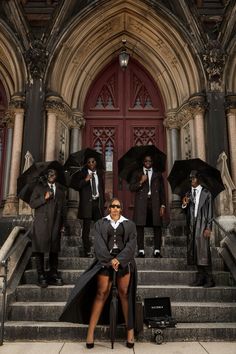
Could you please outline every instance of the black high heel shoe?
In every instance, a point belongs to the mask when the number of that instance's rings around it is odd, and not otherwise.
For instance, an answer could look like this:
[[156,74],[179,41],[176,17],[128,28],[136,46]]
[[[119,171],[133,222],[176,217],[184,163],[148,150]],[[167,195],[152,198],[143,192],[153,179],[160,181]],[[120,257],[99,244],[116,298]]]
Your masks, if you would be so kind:
[[86,347],[87,349],[91,349],[94,348],[94,342],[92,343],[86,343]]
[[126,344],[127,348],[128,348],[132,349],[134,346],[134,342],[131,342],[127,341]]

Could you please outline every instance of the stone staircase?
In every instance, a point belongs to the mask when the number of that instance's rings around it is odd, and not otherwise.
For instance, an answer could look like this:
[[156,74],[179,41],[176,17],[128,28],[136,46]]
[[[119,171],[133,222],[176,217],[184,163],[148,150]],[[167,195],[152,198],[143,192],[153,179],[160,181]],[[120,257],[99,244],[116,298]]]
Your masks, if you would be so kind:
[[[147,257],[143,259],[136,259],[138,270],[138,294],[142,299],[146,297],[167,296],[171,299],[173,317],[179,321],[175,328],[167,328],[164,332],[164,341],[225,340],[236,340],[236,287],[229,272],[225,271],[223,263],[217,252],[216,248],[212,248],[213,264],[213,273],[216,284],[216,288],[191,287],[187,285],[195,279],[195,269],[186,266],[186,238],[179,233],[174,236],[172,231],[166,228],[163,240],[162,259],[155,259],[150,257],[152,253],[152,235],[150,229],[146,229],[145,238]],[[35,262],[33,256],[29,266],[25,271],[20,284],[16,290],[14,300],[8,308],[7,319],[5,326],[5,340],[68,340],[85,341],[87,327],[79,324],[57,322],[75,281],[82,272],[93,260],[79,257],[81,250],[81,240],[79,236],[64,236],[62,242],[62,250],[59,261],[59,266],[65,285],[61,287],[50,286],[44,290],[35,285],[36,278]],[[96,330],[96,340],[109,340],[109,327],[98,326]],[[154,341],[154,331],[144,326],[144,331],[137,336],[139,341]],[[124,328],[118,328],[117,338],[124,338]]]

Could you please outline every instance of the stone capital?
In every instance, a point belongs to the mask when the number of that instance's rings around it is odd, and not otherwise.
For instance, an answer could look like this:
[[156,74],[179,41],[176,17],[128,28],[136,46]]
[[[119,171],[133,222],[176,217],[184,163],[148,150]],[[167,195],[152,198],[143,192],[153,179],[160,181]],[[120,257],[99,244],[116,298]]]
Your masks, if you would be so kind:
[[85,121],[83,112],[73,112],[72,115],[72,119],[73,125],[72,123],[72,128],[76,128],[83,129],[85,125],[86,121]]
[[189,100],[189,107],[191,111],[193,116],[199,115],[199,114],[203,115],[204,114],[206,109],[207,109],[207,104],[205,98],[206,97],[200,96],[195,96]]
[[163,123],[166,128],[173,129],[179,129],[180,127],[180,126],[176,112],[169,112],[168,114],[167,112],[167,117],[165,119]]
[[5,111],[4,115],[1,121],[3,125],[4,124],[7,128],[13,128],[14,124],[15,115],[13,110],[9,109],[6,111]]
[[231,113],[235,114],[236,112],[236,95],[228,95],[230,96],[226,96],[226,101],[225,105],[226,111],[227,114]]

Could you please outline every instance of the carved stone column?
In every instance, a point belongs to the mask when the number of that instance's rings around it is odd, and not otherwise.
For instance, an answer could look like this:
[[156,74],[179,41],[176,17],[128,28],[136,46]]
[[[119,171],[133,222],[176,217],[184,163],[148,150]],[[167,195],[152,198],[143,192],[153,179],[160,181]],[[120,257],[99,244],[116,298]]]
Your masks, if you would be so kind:
[[8,194],[9,186],[10,173],[11,161],[12,150],[13,138],[13,132],[14,118],[14,114],[15,113],[10,110],[8,110],[5,114],[4,120],[6,124],[7,128],[7,142],[6,151],[5,164],[4,171],[3,190],[3,200],[6,200]]
[[56,132],[57,124],[57,116],[55,112],[51,111],[47,111],[47,123],[46,140],[45,159],[47,161],[51,161],[56,159],[56,136],[57,130]]
[[[85,125],[85,121],[83,117],[83,113],[82,112],[74,111],[72,120],[73,122],[71,129],[70,151],[70,153],[73,153],[81,149],[81,131]],[[73,220],[77,219],[78,215],[79,196],[78,192],[72,189],[69,189],[68,211],[67,216],[68,219]]]
[[235,185],[236,185],[236,146],[235,142],[236,130],[236,96],[231,96],[227,98],[227,112],[226,110],[227,118],[228,133],[229,145],[230,159],[231,171],[232,179]]
[[204,120],[205,108],[206,106],[204,102],[206,100],[202,97],[195,97],[194,99],[189,102],[192,111],[192,115],[194,120],[195,143],[196,152],[195,153],[196,156],[204,161],[206,160],[205,138]]
[[20,171],[21,156],[22,148],[23,127],[24,125],[24,109],[16,108],[14,111],[15,118],[14,125],[13,144],[12,151],[11,170],[9,184],[9,190],[6,202],[3,211],[3,216],[15,216],[18,214],[18,210],[17,189],[17,179],[19,175]]
[[[171,169],[175,161],[176,160],[180,159],[180,135],[179,124],[177,116],[173,112],[168,114],[167,118],[165,119],[164,123],[167,128],[168,140],[169,144],[168,151],[170,151],[170,162],[169,166],[171,166],[170,169]],[[183,224],[182,219],[182,215],[180,214],[181,208],[181,203],[180,198],[177,194],[172,194],[172,200],[170,204],[170,222],[172,229],[173,233],[175,229],[178,234],[178,226],[181,226]]]

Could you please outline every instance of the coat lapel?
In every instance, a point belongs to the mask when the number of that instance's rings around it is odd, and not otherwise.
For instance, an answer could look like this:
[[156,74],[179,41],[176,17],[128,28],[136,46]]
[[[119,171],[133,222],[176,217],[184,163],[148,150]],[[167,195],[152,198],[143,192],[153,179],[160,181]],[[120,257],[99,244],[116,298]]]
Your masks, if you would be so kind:
[[198,209],[200,210],[203,205],[204,204],[207,197],[207,194],[205,189],[203,188],[200,195],[199,204]]

